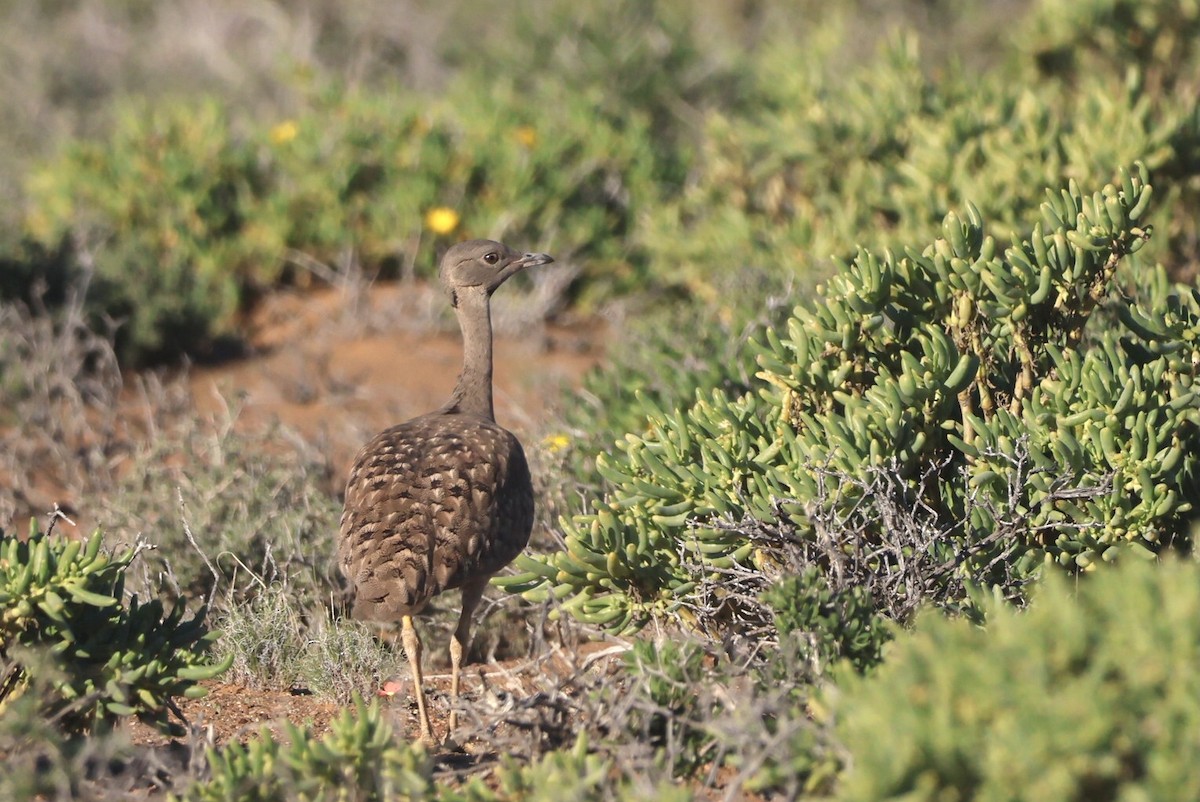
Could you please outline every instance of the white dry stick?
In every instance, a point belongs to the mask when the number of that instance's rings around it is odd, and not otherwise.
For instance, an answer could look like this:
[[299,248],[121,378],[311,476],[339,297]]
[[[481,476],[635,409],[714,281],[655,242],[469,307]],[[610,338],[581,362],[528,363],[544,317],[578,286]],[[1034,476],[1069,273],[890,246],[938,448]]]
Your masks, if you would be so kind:
[[57,501],[55,502],[54,509],[47,514],[49,521],[46,533],[47,537],[52,534],[59,519],[64,521],[71,526],[76,526],[76,522],[69,518],[60,507]]
[[181,510],[181,520],[185,535],[189,543],[200,556],[214,578],[214,583],[205,602],[205,607],[210,608],[219,584],[220,574],[204,552],[199,546],[190,528],[186,504],[182,495],[182,489],[177,486],[177,496]]

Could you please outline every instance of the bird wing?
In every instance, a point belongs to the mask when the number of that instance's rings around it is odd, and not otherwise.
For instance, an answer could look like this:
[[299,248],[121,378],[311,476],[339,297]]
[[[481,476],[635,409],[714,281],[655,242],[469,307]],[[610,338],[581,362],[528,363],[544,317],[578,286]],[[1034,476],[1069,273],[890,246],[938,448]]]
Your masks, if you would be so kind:
[[473,416],[436,414],[418,418],[380,433],[358,453],[348,481],[339,539],[339,563],[356,590],[355,617],[386,621],[419,611],[431,597],[473,578],[490,576],[514,558],[527,543],[533,520],[533,497],[527,462],[517,438],[496,424]]

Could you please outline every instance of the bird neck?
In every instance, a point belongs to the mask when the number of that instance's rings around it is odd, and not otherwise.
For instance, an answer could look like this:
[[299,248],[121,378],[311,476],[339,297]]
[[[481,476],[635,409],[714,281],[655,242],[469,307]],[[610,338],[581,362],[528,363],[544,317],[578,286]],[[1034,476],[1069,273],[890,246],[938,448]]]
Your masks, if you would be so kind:
[[495,421],[492,395],[493,341],[490,313],[490,296],[482,290],[469,289],[458,293],[455,309],[463,338],[463,367],[450,400],[444,408],[446,412],[470,414],[489,420]]

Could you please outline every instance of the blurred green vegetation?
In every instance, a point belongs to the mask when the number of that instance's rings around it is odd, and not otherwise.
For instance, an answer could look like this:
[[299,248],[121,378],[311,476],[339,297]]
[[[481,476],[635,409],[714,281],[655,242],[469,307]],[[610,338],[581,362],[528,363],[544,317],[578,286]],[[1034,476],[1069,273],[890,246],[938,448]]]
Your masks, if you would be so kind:
[[[620,798],[683,779],[711,785],[718,773],[764,793],[930,798],[948,789],[969,795],[1001,776],[1006,791],[1067,798],[1195,784],[1188,768],[1159,758],[1187,749],[1155,722],[1191,722],[1194,704],[1150,674],[1122,674],[1115,657],[1133,653],[1142,666],[1186,664],[1190,566],[1170,565],[1161,592],[1149,570],[1107,564],[1172,549],[1190,560],[1195,533],[1200,217],[1200,6],[1189,0],[857,0],[853,3],[684,0],[582,4],[559,0],[382,3],[56,0],[0,6],[0,298],[54,316],[79,303],[96,331],[115,330],[121,363],[138,366],[215,352],[261,295],[285,286],[432,275],[439,250],[461,237],[487,236],[550,252],[578,272],[548,308],[616,319],[611,365],[593,374],[552,430],[545,506],[565,514],[549,538],[567,550],[527,560],[508,586],[541,590],[547,611],[629,631],[647,622],[697,639],[641,639],[620,678],[563,701],[581,724],[528,768],[511,763],[463,793],[505,799],[568,781],[577,798]],[[227,633],[216,648],[244,682],[297,681],[345,700],[390,664],[364,633],[326,620],[338,583],[314,540],[337,512],[309,458],[256,463],[257,440],[206,450],[195,441],[174,497],[155,496],[149,481],[178,469],[157,450],[119,488],[125,519],[163,530],[178,504],[253,571],[216,617]],[[376,753],[387,770],[354,775],[364,794],[402,779],[423,793],[431,771],[419,753],[396,749],[373,707],[320,743],[298,728],[286,748],[261,743],[211,753],[213,780],[182,794],[207,799],[259,783],[281,799],[315,776],[313,798],[335,793],[337,770]],[[165,532],[170,593],[186,598],[212,591],[208,561],[188,549]],[[17,342],[0,342],[0,388],[17,398],[30,383]],[[918,697],[931,654],[954,688],[941,707]],[[1010,612],[1047,573],[1072,572],[1072,585],[1055,578],[1027,616]],[[922,603],[969,614],[970,622],[922,614],[911,636],[901,630]],[[1009,783],[1016,764],[1030,785]]]
[[[836,12],[815,4],[628,2],[602,8],[545,0],[509,14],[484,1],[434,8],[413,2],[393,27],[315,2],[290,16],[264,3],[206,18],[190,3],[102,8],[85,2],[9,10],[12,23],[35,31],[20,51],[26,72],[39,65],[61,80],[11,86],[31,111],[6,133],[17,159],[0,164],[0,183],[12,201],[0,216],[0,255],[7,267],[1,289],[8,298],[64,297],[66,285],[88,281],[92,318],[120,320],[119,352],[134,364],[206,352],[218,339],[238,337],[238,313],[279,283],[335,278],[356,267],[371,275],[429,275],[447,241],[487,235],[546,248],[584,268],[565,298],[586,311],[614,299],[656,297],[663,306],[722,298],[743,313],[754,297],[736,278],[746,267],[799,276],[829,270],[829,256],[848,257],[857,244],[891,245],[922,235],[968,197],[1000,224],[1013,224],[1037,198],[1020,190],[1062,178],[1108,179],[1117,165],[1141,159],[1157,174],[1190,175],[1192,153],[1178,147],[1196,117],[1186,103],[1165,103],[1177,83],[1187,81],[1190,49],[1143,19],[1140,35],[1095,49],[1086,68],[1046,80],[1044,52],[1064,47],[1063,15],[1035,6],[1024,24],[1045,32],[971,49],[950,47],[943,32],[966,34],[1020,3],[901,3],[864,25],[851,8]],[[85,67],[42,38],[47,30],[77,38],[84,54],[192,26],[235,49],[223,60],[188,37],[177,51],[152,46],[120,63]],[[1173,217],[1169,266],[1187,265],[1196,236],[1192,216]],[[457,214],[449,230],[429,230],[426,214],[443,207]],[[1159,60],[1151,73],[1125,69],[1148,48]],[[485,30],[480,20],[491,14],[503,28]],[[351,42],[359,57],[337,51]],[[48,133],[29,126],[53,120]]]
[[839,733],[854,759],[836,798],[848,800],[921,799],[1189,799],[1200,793],[1195,734],[1200,717],[1195,674],[1186,668],[1200,658],[1200,575],[1194,562],[1169,561],[1158,567],[1131,560],[1078,585],[1058,576],[1042,587],[1026,613],[994,605],[986,629],[931,613],[920,616],[912,633],[900,636],[877,673],[843,681],[835,707]]

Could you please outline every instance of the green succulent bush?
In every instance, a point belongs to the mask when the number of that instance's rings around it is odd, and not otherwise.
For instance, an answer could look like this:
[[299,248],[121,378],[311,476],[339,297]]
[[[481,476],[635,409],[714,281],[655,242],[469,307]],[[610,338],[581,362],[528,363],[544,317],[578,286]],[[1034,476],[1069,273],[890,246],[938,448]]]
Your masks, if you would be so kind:
[[[344,92],[340,86],[315,93],[305,112],[266,131],[260,157],[272,180],[253,219],[255,235],[271,238],[270,249],[281,260],[293,253],[319,263],[338,263],[349,248],[368,274],[432,276],[439,250],[460,237],[482,236],[534,243],[563,257],[586,253],[598,278],[624,252],[618,245],[620,232],[630,227],[632,194],[654,186],[648,128],[630,119],[622,128],[597,119],[594,109],[579,99],[554,105],[554,113],[531,114],[529,102],[512,88],[490,82],[486,90],[464,81],[436,104],[403,92],[372,91]],[[430,226],[425,216],[434,208],[453,211],[445,223]]]
[[[302,113],[269,126],[241,124],[216,100],[170,104],[148,110],[142,103],[126,104],[108,141],[74,143],[36,171],[28,181],[27,236],[43,252],[66,246],[75,257],[77,281],[93,272],[87,298],[91,315],[119,320],[118,345],[124,360],[137,362],[203,350],[237,333],[237,316],[261,291],[285,282],[344,278],[356,271],[372,275],[433,275],[439,251],[457,239],[476,235],[536,244],[564,258],[587,256],[589,297],[597,299],[628,290],[644,277],[627,261],[623,235],[632,230],[637,207],[651,204],[661,177],[649,121],[635,116],[605,121],[584,98],[561,99],[549,113],[530,114],[527,100],[511,89],[465,85],[439,104],[405,92],[329,89],[313,93]],[[440,223],[428,215],[443,209]]]
[[1161,181],[1158,205],[1174,236],[1154,248],[1177,248],[1169,266],[1182,267],[1195,255],[1193,214],[1176,197],[1191,193],[1187,177],[1195,174],[1196,142],[1200,142],[1195,101],[1161,102],[1140,83],[1091,74],[1074,86],[1028,79],[1019,67],[982,74],[955,68],[931,73],[921,62],[919,43],[911,34],[892,38],[878,57],[846,67],[836,56],[847,35],[844,24],[828,20],[814,26],[803,49],[791,41],[768,42],[751,65],[764,96],[756,107],[736,116],[717,110],[707,114],[691,180],[643,217],[639,232],[653,274],[670,275],[685,286],[704,287],[738,267],[768,265],[800,272],[826,266],[830,256],[851,260],[859,242],[898,249],[933,235],[946,213],[971,201],[1001,230],[1018,227],[1037,207],[1036,188],[1056,185],[1069,176],[1087,185],[1110,179],[1112,166],[1142,160]]
[[[1000,226],[1016,225],[1032,204],[1026,187],[1052,184],[1065,174],[1090,183],[1114,165],[1141,159],[1160,177],[1160,203],[1171,235],[1169,267],[1178,268],[1193,254],[1196,228],[1183,205],[1200,138],[1195,102],[1166,101],[1142,80],[1120,81],[1112,71],[1088,71],[1073,85],[1027,80],[1037,72],[1020,63],[982,77],[957,69],[926,75],[914,36],[897,36],[881,56],[848,69],[837,55],[850,33],[837,13],[807,24],[803,46],[781,31],[747,53],[734,34],[705,32],[692,7],[664,0],[600,11],[549,2],[521,32],[523,46],[511,49],[508,37],[479,36],[461,70],[438,100],[395,88],[351,87],[336,78],[303,84],[294,114],[266,122],[247,119],[216,100],[123,103],[108,140],[72,142],[36,169],[26,183],[28,251],[6,273],[27,284],[36,273],[24,260],[56,266],[75,256],[65,282],[90,280],[92,316],[123,321],[120,352],[129,361],[200,351],[237,332],[237,312],[278,282],[356,275],[432,274],[437,254],[452,238],[488,236],[538,244],[584,267],[570,297],[585,306],[648,287],[674,287],[702,299],[724,291],[722,276],[768,265],[802,273],[829,253],[848,258],[865,230],[886,246],[924,239],[948,211],[973,197]],[[1123,37],[1128,15],[1113,11],[1098,30]],[[1172,3],[1144,4],[1158,20],[1170,17]],[[454,212],[432,228],[424,220],[435,208]],[[29,287],[4,287],[4,292],[27,297]]]
[[[781,324],[789,312],[788,289],[767,275],[742,276],[720,296],[721,303],[690,302],[680,297],[664,296],[667,302],[647,308],[615,332],[607,348],[614,355],[584,376],[581,388],[561,410],[561,419],[547,422],[547,445],[540,456],[551,464],[537,473],[562,485],[541,507],[553,519],[565,511],[580,512],[581,502],[607,483],[595,467],[597,455],[609,449],[614,432],[636,432],[644,429],[647,408],[673,408],[689,402],[700,391],[718,390],[731,395],[747,392],[753,384],[756,367],[753,351],[746,347],[752,333],[764,327]],[[678,336],[679,331],[689,331],[687,339]]]
[[[740,645],[732,638],[720,647],[702,639],[680,634],[636,641],[625,657],[621,681],[597,687],[592,694],[602,712],[598,721],[588,721],[587,731],[601,730],[597,748],[624,756],[634,775],[641,764],[643,774],[723,789],[732,796],[736,789],[788,795],[821,793],[832,788],[842,762],[827,706],[815,699],[817,686],[834,676],[815,663],[813,644],[798,628],[776,638],[768,633]],[[781,618],[813,604],[789,592]],[[868,605],[861,606],[867,617],[875,613]],[[805,609],[801,627],[812,620]],[[832,620],[832,605],[822,612]],[[832,630],[844,625],[826,620]],[[637,750],[621,746],[631,741]]]
[[[209,778],[195,782],[169,798],[178,802],[260,802],[358,800],[440,800],[444,802],[504,802],[520,800],[613,800],[641,798],[629,777],[614,780],[618,767],[612,758],[590,750],[587,738],[581,735],[571,747],[552,751],[527,764],[508,757],[501,758],[486,779],[476,776],[463,783],[437,782],[434,760],[421,744],[398,743],[385,711],[377,701],[368,705],[358,699],[331,722],[329,734],[317,739],[306,729],[285,722],[282,740],[265,731],[245,742],[207,750]],[[683,801],[692,797],[685,789],[663,786],[656,789],[655,798]]]
[[[691,404],[697,390],[736,394],[752,350],[735,348],[743,322],[783,332],[781,316],[761,307],[768,290],[757,277],[766,274],[777,288],[791,275],[803,287],[832,272],[838,258],[852,262],[859,243],[870,243],[876,254],[936,238],[946,214],[973,199],[994,231],[1021,230],[1038,210],[1038,187],[1056,185],[1073,176],[1080,185],[1108,180],[1112,166],[1141,159],[1156,175],[1158,234],[1140,257],[1163,260],[1171,276],[1186,276],[1197,261],[1194,182],[1200,116],[1189,97],[1163,99],[1138,80],[1126,82],[1108,74],[1087,75],[1074,85],[1024,79],[1033,72],[1022,62],[983,74],[963,69],[930,70],[913,36],[893,37],[877,57],[847,65],[841,55],[850,25],[833,14],[818,17],[805,33],[805,47],[768,38],[745,67],[754,74],[757,102],[741,107],[712,106],[703,116],[688,180],[640,216],[635,238],[649,274],[679,290],[644,311],[648,322],[630,343],[613,349],[615,364],[589,379],[579,403],[568,409],[567,433],[583,452],[603,451],[615,432],[644,433],[660,412]],[[591,486],[604,485],[588,458],[568,463]],[[686,324],[689,337],[678,337],[678,326]]]
[[1196,732],[1200,724],[1200,691],[1192,667],[1200,657],[1200,573],[1195,563],[1169,559],[1160,565],[1126,559],[1078,582],[1054,575],[1041,585],[1027,612],[1001,605],[990,605],[986,628],[928,611],[917,618],[912,632],[898,637],[882,666],[866,677],[847,677],[832,695],[838,734],[851,758],[836,797],[845,800],[924,799],[1188,799],[1200,793]]
[[548,752],[533,763],[523,764],[510,758],[503,759],[491,782],[475,778],[461,789],[445,788],[439,798],[445,802],[502,802],[574,800],[578,802],[612,800],[660,799],[666,802],[686,802],[694,797],[686,787],[664,782],[650,788],[642,787],[613,757],[591,751],[588,739],[581,735],[572,747]]
[[[926,597],[948,605],[962,600],[969,585],[998,586],[1013,594],[1047,562],[1083,570],[1127,547],[1154,554],[1170,543],[1187,547],[1187,521],[1197,489],[1198,395],[1192,384],[1200,359],[1200,291],[1174,286],[1152,268],[1140,289],[1117,275],[1118,265],[1143,247],[1151,233],[1144,221],[1151,195],[1144,173],[1135,170],[1099,192],[1084,194],[1075,186],[1048,193],[1032,233],[1003,247],[986,234],[980,213],[970,206],[967,220],[948,214],[941,238],[925,249],[879,255],[863,250],[822,288],[820,304],[798,306],[784,327],[764,330],[758,354],[763,387],[744,395],[699,394],[691,407],[649,413],[646,434],[630,434],[596,464],[613,488],[589,513],[564,520],[565,551],[517,559],[518,574],[498,582],[533,599],[557,597],[566,611],[586,621],[626,632],[663,613],[724,633],[721,599],[701,617],[687,612],[695,591],[741,565],[768,575],[796,561],[778,552],[780,544],[826,543],[818,561],[830,576],[850,557],[865,577],[899,571],[920,556],[940,571]],[[918,550],[887,547],[896,509],[914,510],[932,533]],[[852,539],[828,525],[815,541],[816,523],[854,513],[864,522]],[[861,477],[881,469],[895,479],[869,493]],[[782,525],[781,537],[751,537],[763,525]]]
[[883,648],[893,635],[880,614],[867,586],[855,586],[834,590],[817,566],[811,564],[796,574],[786,577],[765,592],[763,599],[772,608],[775,628],[780,639],[790,639],[794,642],[793,649],[788,651],[789,660],[803,666],[811,666],[812,676],[821,677],[826,666],[843,659],[860,671],[873,667],[882,660]]
[[151,108],[137,102],[124,105],[109,142],[80,140],[67,146],[56,159],[29,177],[26,229],[31,240],[49,250],[66,243],[76,253],[76,274],[90,273],[87,304],[94,318],[119,320],[118,347],[125,358],[152,358],[199,346],[231,331],[240,300],[238,275],[272,264],[279,257],[241,235],[255,196],[261,192],[265,178],[251,150],[234,134],[226,110],[212,100],[181,102]]
[[282,740],[276,738],[266,729],[245,744],[234,742],[219,749],[207,749],[209,780],[194,783],[172,799],[181,802],[267,802],[289,800],[377,800],[430,798],[435,788],[431,780],[431,760],[424,747],[398,744],[378,702],[367,705],[359,698],[332,721],[328,735],[315,739],[307,730],[286,721]]
[[128,738],[125,732],[91,733],[82,739],[62,730],[60,723],[63,717],[92,703],[88,698],[77,700],[64,708],[47,706],[47,700],[59,698],[56,687],[64,681],[63,669],[48,649],[21,650],[20,659],[27,672],[28,683],[21,693],[5,700],[0,711],[0,752],[5,758],[4,772],[0,772],[0,794],[7,800],[61,800],[94,798],[89,781],[94,778],[98,766],[117,766],[128,756]]
[[1040,0],[1019,27],[1018,47],[1033,57],[1044,73],[1071,78],[1099,70],[1120,75],[1132,62],[1156,91],[1168,92],[1195,87],[1200,77],[1200,54],[1196,46],[1200,32],[1200,7],[1191,0],[1087,0],[1080,2],[1065,0]]
[[644,695],[647,705],[634,705],[626,725],[640,742],[652,745],[658,754],[670,757],[673,770],[686,776],[712,760],[715,745],[705,726],[715,714],[713,698],[696,690],[700,685],[714,678],[706,665],[712,657],[698,643],[664,640],[658,643],[644,640],[635,643],[626,657],[626,669],[637,681],[635,693]]
[[0,706],[11,704],[31,682],[26,655],[47,649],[59,673],[43,706],[70,731],[108,730],[121,717],[134,716],[163,730],[173,730],[169,717],[172,697],[198,698],[206,693],[196,682],[217,676],[229,666],[229,660],[214,663],[206,652],[215,635],[204,628],[202,612],[187,619],[183,603],[176,604],[168,613],[157,599],[142,604],[136,597],[124,599],[125,573],[141,549],[133,546],[113,555],[104,551],[99,532],[85,542],[56,536],[32,528],[26,539],[0,532],[0,657],[6,664],[0,691]]

